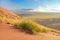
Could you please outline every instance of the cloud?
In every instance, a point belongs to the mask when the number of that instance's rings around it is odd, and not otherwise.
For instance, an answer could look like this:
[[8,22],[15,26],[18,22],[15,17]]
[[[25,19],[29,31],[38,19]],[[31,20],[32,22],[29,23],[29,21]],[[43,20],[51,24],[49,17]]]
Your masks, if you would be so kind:
[[57,4],[53,5],[49,5],[43,6],[39,6],[36,8],[32,10],[29,11],[40,12],[60,12],[60,4],[57,5]]

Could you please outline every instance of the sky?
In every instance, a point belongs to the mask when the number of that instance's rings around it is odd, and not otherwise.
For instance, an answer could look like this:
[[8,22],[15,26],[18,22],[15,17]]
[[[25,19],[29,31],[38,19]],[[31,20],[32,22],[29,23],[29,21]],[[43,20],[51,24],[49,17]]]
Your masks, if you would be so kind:
[[0,0],[0,7],[3,7],[10,10],[17,9],[33,9],[31,10],[29,11],[36,11],[41,12],[39,11],[44,12],[60,12],[60,0]]

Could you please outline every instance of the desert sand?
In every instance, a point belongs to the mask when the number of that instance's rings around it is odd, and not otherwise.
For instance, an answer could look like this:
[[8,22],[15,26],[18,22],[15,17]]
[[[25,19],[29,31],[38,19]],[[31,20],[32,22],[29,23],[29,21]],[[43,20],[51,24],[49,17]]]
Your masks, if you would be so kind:
[[60,35],[59,34],[50,32],[46,33],[41,33],[38,35],[32,35],[22,32],[21,33],[18,29],[14,29],[12,25],[4,23],[0,23],[0,40],[60,40]]

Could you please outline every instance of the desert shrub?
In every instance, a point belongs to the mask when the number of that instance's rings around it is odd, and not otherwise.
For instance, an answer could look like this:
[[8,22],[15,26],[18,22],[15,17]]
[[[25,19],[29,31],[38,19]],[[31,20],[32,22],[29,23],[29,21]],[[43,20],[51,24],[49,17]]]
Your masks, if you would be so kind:
[[27,33],[34,34],[38,32],[40,32],[40,28],[34,23],[29,21],[23,21],[15,25],[16,27],[17,28],[22,30],[26,32]]
[[39,31],[44,32],[48,32],[48,30],[44,28],[43,28]]

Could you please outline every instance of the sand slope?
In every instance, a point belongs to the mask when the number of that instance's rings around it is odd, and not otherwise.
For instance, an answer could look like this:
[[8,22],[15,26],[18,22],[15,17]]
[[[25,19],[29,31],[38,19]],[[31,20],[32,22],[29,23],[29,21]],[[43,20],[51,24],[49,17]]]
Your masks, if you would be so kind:
[[19,30],[12,28],[13,27],[9,24],[4,23],[0,23],[0,40],[60,40],[60,35],[58,35],[55,33],[50,33],[52,32],[46,33],[40,33],[40,35],[30,35],[23,32],[20,32]]

